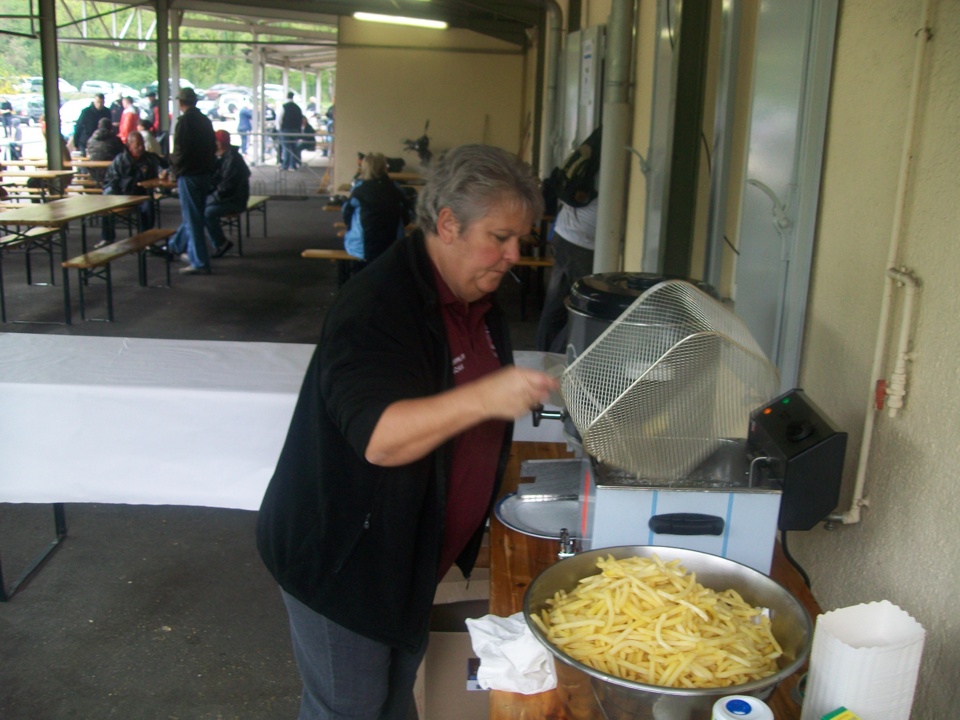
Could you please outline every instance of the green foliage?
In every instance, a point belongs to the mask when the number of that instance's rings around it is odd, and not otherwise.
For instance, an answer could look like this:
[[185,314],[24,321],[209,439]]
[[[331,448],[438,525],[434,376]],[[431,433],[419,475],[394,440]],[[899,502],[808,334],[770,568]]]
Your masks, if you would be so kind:
[[[110,3],[86,4],[87,18],[94,13],[94,7],[102,13],[120,9],[116,13],[87,21],[87,38],[100,38],[104,46],[69,42],[73,38],[79,38],[81,25],[69,23],[85,18],[82,0],[63,0],[67,12],[57,3],[57,20],[62,40],[58,44],[60,76],[78,87],[86,80],[102,80],[126,84],[138,89],[157,79],[156,46],[152,41],[139,46],[136,42],[111,43],[115,23],[118,34],[134,10]],[[201,88],[221,82],[248,86],[252,85],[252,67],[241,49],[252,39],[248,33],[186,26],[180,29],[182,43],[180,74]],[[40,40],[0,33],[0,92],[9,92],[23,76],[41,75]],[[29,19],[4,17],[0,21],[0,31],[22,33],[39,30],[37,22],[31,24]],[[31,3],[27,0],[0,0],[0,16],[28,15]],[[331,70],[322,70],[322,108],[330,104]],[[282,71],[278,68],[267,68],[265,82],[281,83]],[[290,87],[298,92],[302,84],[299,71],[291,71],[289,77]],[[315,74],[308,73],[307,96],[315,95]],[[137,39],[135,19],[127,31],[127,38]],[[152,21],[153,13],[143,13],[144,29]],[[191,17],[211,19],[207,16],[191,14]],[[304,26],[304,23],[289,23],[290,26]],[[223,44],[233,40],[237,45]]]

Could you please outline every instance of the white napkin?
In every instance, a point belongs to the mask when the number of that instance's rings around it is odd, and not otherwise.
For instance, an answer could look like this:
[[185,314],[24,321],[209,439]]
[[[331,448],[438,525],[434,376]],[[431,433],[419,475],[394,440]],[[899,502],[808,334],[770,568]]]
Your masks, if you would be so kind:
[[510,691],[525,694],[534,694],[556,688],[556,676],[552,658],[549,653],[533,635],[523,618],[523,613],[517,613],[507,618],[490,615],[466,621],[474,652],[481,661],[476,680],[481,688]]

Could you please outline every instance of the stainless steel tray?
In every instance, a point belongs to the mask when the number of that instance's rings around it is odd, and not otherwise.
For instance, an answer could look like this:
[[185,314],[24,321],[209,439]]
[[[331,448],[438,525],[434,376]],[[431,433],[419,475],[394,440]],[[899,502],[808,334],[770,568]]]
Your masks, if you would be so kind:
[[577,498],[561,497],[546,499],[540,495],[525,496],[513,493],[503,497],[495,506],[495,515],[506,526],[523,534],[542,539],[559,540],[561,530],[566,527],[571,537],[579,540],[580,504]]

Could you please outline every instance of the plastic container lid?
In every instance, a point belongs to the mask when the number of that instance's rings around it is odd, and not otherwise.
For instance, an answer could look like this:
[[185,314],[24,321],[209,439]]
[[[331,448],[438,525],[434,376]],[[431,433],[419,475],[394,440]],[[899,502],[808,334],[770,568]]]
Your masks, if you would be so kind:
[[642,293],[666,279],[662,274],[646,273],[610,272],[591,275],[580,278],[573,283],[569,297],[570,307],[583,314],[593,317],[608,320],[616,320]]
[[685,280],[713,297],[718,299],[718,294],[714,288],[707,283],[674,276],[654,273],[632,272],[612,272],[589,275],[580,278],[573,283],[568,300],[569,307],[582,314],[599,319],[613,321],[620,317],[627,308],[643,293],[664,280],[673,279]]

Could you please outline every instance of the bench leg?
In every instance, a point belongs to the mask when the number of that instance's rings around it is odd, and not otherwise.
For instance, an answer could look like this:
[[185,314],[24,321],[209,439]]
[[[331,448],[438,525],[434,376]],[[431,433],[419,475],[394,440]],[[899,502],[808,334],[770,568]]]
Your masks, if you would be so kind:
[[[6,323],[5,300],[3,280],[2,250],[0,251],[0,322]],[[0,585],[2,585],[1,581]],[[1,586],[0,590],[2,590]]]
[[79,305],[81,317],[82,320],[86,320],[85,313],[85,300],[84,287],[87,283],[87,272],[83,269],[78,269],[78,279],[79,301]]
[[114,319],[112,296],[111,265],[111,263],[107,263],[105,268],[106,270],[106,284],[107,282],[106,290],[108,310],[108,321],[113,323]]
[[[237,246],[238,256],[243,257],[242,239],[243,237],[242,222],[240,217],[238,213],[236,226],[237,230]],[[249,236],[249,229],[248,234]]]

